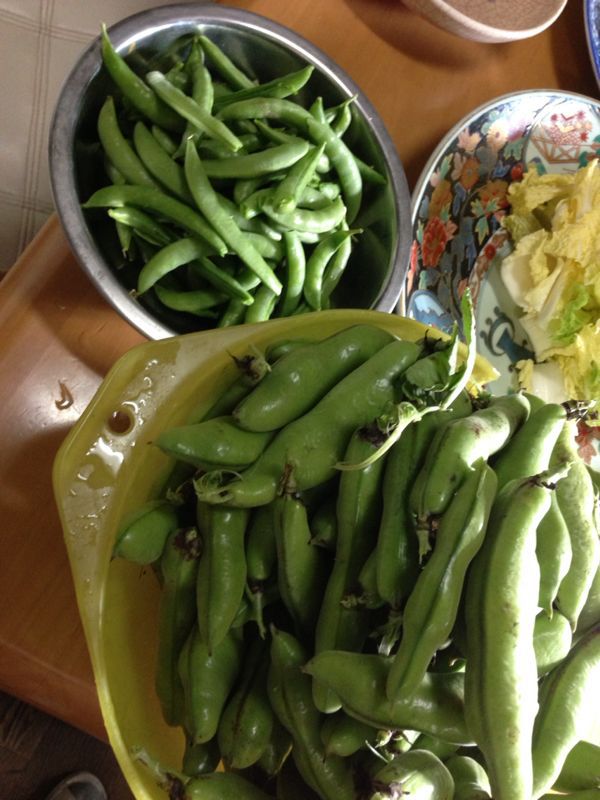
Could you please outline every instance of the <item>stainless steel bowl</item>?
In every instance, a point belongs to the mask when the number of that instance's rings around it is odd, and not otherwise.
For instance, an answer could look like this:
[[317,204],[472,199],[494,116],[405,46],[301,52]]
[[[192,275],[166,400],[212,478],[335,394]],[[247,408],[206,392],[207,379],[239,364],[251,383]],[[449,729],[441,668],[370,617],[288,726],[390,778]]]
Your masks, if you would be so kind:
[[[335,307],[375,309],[390,312],[396,307],[407,271],[410,243],[410,197],[405,174],[393,143],[379,115],[357,85],[329,57],[296,33],[262,16],[237,9],[200,3],[188,3],[155,8],[124,19],[109,29],[109,35],[117,51],[136,61],[142,70],[183,36],[201,31],[211,38],[251,75],[263,82],[311,63],[315,69],[304,95],[306,102],[320,94],[329,106],[354,96],[352,123],[345,138],[355,153],[386,176],[386,186],[367,185],[361,215],[355,222],[363,228],[345,273],[331,300]],[[159,339],[189,331],[176,320],[165,322],[130,295],[130,287],[115,270],[116,240],[112,231],[95,220],[92,226],[80,206],[105,180],[95,144],[97,114],[112,85],[102,63],[99,37],[85,50],[63,85],[52,121],[49,148],[50,173],[55,206],[71,246],[83,269],[114,308],[149,339]]]

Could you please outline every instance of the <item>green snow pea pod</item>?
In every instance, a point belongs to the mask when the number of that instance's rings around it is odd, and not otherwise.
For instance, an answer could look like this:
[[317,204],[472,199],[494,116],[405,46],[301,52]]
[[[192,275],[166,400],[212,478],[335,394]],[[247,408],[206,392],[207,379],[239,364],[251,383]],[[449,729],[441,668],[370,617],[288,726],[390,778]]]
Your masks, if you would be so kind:
[[268,665],[268,651],[266,643],[260,639],[254,641],[250,646],[238,687],[229,700],[221,716],[217,737],[220,751],[225,767],[229,769],[244,769],[256,763],[270,742],[274,718],[274,714],[268,699],[266,682]]
[[109,160],[122,175],[128,183],[152,187],[156,187],[157,183],[145,167],[119,128],[113,96],[108,96],[101,108],[97,123],[97,132],[104,151]]
[[[529,403],[521,393],[492,399],[488,407],[476,411],[464,418],[450,421],[438,431],[428,451],[423,468],[423,478],[416,483],[411,498],[411,506],[417,518],[418,527],[427,529],[430,516],[444,511],[454,493],[474,462],[480,458],[486,460],[504,446],[527,417],[529,410]],[[421,541],[421,556],[430,550],[428,543]]]
[[154,287],[154,291],[159,301],[168,308],[208,319],[214,319],[218,316],[215,308],[227,300],[226,296],[213,290],[201,290],[181,291],[168,288],[157,283]]
[[571,749],[564,762],[560,774],[552,788],[561,791],[577,791],[589,789],[595,789],[600,790],[600,746],[596,744],[582,740]]
[[183,646],[191,631],[196,619],[196,609],[195,590],[199,559],[203,547],[197,528],[177,529],[170,534],[160,561],[160,568],[162,579],[162,589],[159,603],[158,644],[155,674],[155,689],[161,705],[163,716],[168,725],[181,725],[184,719],[184,703],[183,686],[178,671],[178,660]]
[[263,203],[262,210],[270,219],[287,229],[302,231],[309,233],[320,234],[328,233],[343,222],[348,211],[341,198],[337,198],[322,207],[315,209],[306,209],[299,206],[288,212],[279,211],[273,205],[272,198],[268,198]]
[[431,752],[424,750],[411,750],[394,758],[387,764],[376,771],[373,777],[375,789],[369,796],[369,800],[395,800],[398,796],[398,792],[409,797],[413,800],[451,800],[454,796],[454,781],[451,774],[445,765]]
[[247,307],[244,316],[244,323],[250,324],[268,320],[274,312],[277,300],[277,295],[268,285],[259,286],[254,295],[254,300],[252,304]]
[[533,641],[538,672],[538,676],[542,676],[548,673],[562,661],[568,655],[572,642],[572,632],[568,620],[556,610],[550,618],[543,612],[538,614],[535,621]]
[[545,679],[540,689],[539,709],[535,722],[532,751],[533,769],[533,797],[538,798],[549,790],[559,777],[567,756],[579,741],[586,739],[593,726],[597,712],[596,703],[590,701],[592,697],[596,697],[600,679],[600,625],[589,631],[573,648],[569,654]]
[[241,89],[252,88],[255,84],[243,71],[239,69],[220,47],[205,35],[199,35],[198,40],[207,59],[210,64],[227,83],[230,86],[234,89]]
[[106,26],[102,24],[101,41],[101,48],[103,63],[112,78],[127,99],[141,114],[160,126],[170,131],[180,131],[183,127],[183,123],[180,117],[167,106],[152,90],[129,66],[114,48],[107,33]]
[[467,628],[467,655],[465,677],[465,710],[470,730],[486,760],[493,797],[498,800],[531,800],[533,780],[531,757],[533,727],[537,709],[537,670],[533,638],[539,590],[539,569],[535,553],[537,527],[550,506],[553,482],[564,476],[565,469],[511,482],[500,492],[493,506],[484,542],[470,570],[465,603]]
[[244,593],[246,582],[245,535],[248,517],[248,512],[244,509],[240,509],[210,506],[199,503],[198,508],[199,525],[203,540],[203,551],[198,570],[196,590],[198,625],[201,638],[209,654],[213,653],[226,636],[234,620]]
[[324,153],[325,148],[322,144],[319,148],[311,147],[292,167],[275,188],[272,198],[273,205],[276,211],[289,212],[296,208],[315,173],[320,159]]
[[220,716],[239,673],[243,656],[243,641],[237,629],[230,631],[222,642],[216,647],[211,655],[201,637],[198,629],[195,625],[182,649],[179,659],[178,667],[184,690],[184,726],[192,743],[206,743],[213,739],[217,732]]
[[578,624],[578,618],[584,606],[600,564],[600,540],[594,519],[595,497],[593,484],[589,473],[583,461],[578,456],[572,464],[566,477],[557,486],[557,499],[559,507],[568,529],[572,548],[572,557],[569,569],[559,585],[555,606],[569,619],[574,632]]
[[407,698],[418,688],[433,657],[448,639],[455,623],[462,594],[466,571],[482,544],[490,512],[496,493],[497,481],[493,470],[483,461],[479,461],[465,478],[440,520],[433,551],[429,559],[420,573],[404,607],[400,645],[393,659],[386,691],[390,700]]
[[312,638],[328,575],[328,565],[322,550],[311,545],[311,536],[306,507],[300,498],[288,492],[284,492],[273,501],[273,522],[277,555],[277,579],[280,596],[290,615],[301,638]]
[[314,69],[313,65],[308,65],[299,70],[276,78],[266,83],[255,85],[251,87],[239,89],[231,93],[217,98],[215,105],[216,110],[232,103],[256,97],[274,97],[283,98],[297,93],[308,81]]
[[183,787],[180,794],[175,796],[181,797],[181,800],[273,800],[273,796],[266,793],[241,775],[233,772],[212,772],[195,777]]
[[339,697],[344,711],[349,715],[378,729],[412,730],[429,734],[446,742],[462,745],[472,744],[473,740],[467,728],[464,713],[464,675],[460,673],[427,673],[418,689],[410,699],[392,703],[387,698],[385,688],[390,666],[390,659],[382,656],[336,650],[329,650],[317,654],[305,665],[304,670],[315,679],[325,684]]
[[154,442],[164,452],[180,460],[198,467],[212,467],[219,466],[224,468],[239,469],[253,463],[261,454],[272,438],[274,434],[250,432],[239,427],[232,416],[224,415],[189,425],[173,427],[161,432]]
[[251,431],[269,431],[281,428],[309,411],[343,378],[394,339],[388,332],[370,325],[355,325],[334,334],[319,342],[310,342],[297,348],[277,361],[263,381],[235,409],[233,416],[241,427]]
[[178,518],[176,508],[166,500],[150,500],[124,519],[117,534],[113,550],[113,557],[119,557],[143,565],[151,564],[161,557],[168,535],[178,526]]
[[108,215],[118,223],[134,229],[138,236],[145,238],[149,243],[161,247],[165,246],[174,240],[172,232],[155,220],[155,219],[138,208],[132,207],[124,207],[122,208],[112,208],[108,210]]
[[134,147],[142,163],[151,176],[161,185],[181,200],[190,205],[194,202],[188,187],[183,169],[161,146],[151,132],[143,122],[138,121],[134,127],[133,136]]
[[553,450],[566,420],[566,409],[560,404],[548,403],[533,411],[496,457],[493,462],[493,467],[498,479],[499,490],[511,480],[537,474],[548,467]]
[[292,755],[300,773],[307,784],[325,800],[355,800],[353,776],[348,761],[334,755],[326,757],[320,735],[321,716],[312,701],[311,678],[300,669],[308,657],[299,642],[290,634],[275,628],[272,632],[271,661],[268,683],[269,699],[281,723],[287,728],[293,739]]
[[321,310],[324,306],[323,283],[327,268],[333,258],[345,241],[355,234],[363,232],[359,229],[342,229],[332,232],[322,239],[315,247],[307,261],[304,288],[304,298],[308,305],[315,310]]
[[218,766],[220,759],[220,755],[216,739],[210,741],[205,743],[193,743],[188,739],[186,742],[182,764],[182,771],[184,775],[193,778],[205,774],[213,772]]
[[309,150],[309,143],[298,140],[251,153],[215,159],[203,159],[202,163],[207,177],[215,179],[247,179],[289,169],[305,156]]
[[488,777],[483,767],[474,759],[468,756],[456,755],[446,761],[446,766],[453,778],[455,787],[453,796],[454,800],[491,800],[491,790]]
[[212,472],[195,482],[195,487],[199,498],[215,503],[225,503],[247,507],[270,503],[275,497],[278,485],[288,465],[293,467],[295,484],[299,492],[326,482],[336,474],[336,465],[342,458],[349,439],[353,431],[379,417],[389,404],[395,401],[395,382],[404,369],[418,358],[422,346],[412,342],[393,340],[343,378],[309,411],[283,428],[255,463],[231,481],[223,483],[222,477]]
[[354,719],[341,710],[333,714],[327,715],[321,727],[321,737],[327,756],[332,754],[347,758],[366,746],[366,742],[374,747],[381,732],[372,726]]
[[178,145],[171,135],[164,130],[159,126],[155,124],[152,124],[150,129],[152,134],[157,142],[169,156],[173,157],[177,150]]
[[[362,567],[375,546],[380,520],[382,478],[385,461],[382,457],[363,469],[342,472],[339,484],[336,509],[337,523],[337,534],[334,564],[328,579],[316,624],[314,649],[316,653],[332,649],[349,650],[361,650],[367,633],[368,615],[360,605],[345,607],[341,600],[356,587]],[[380,442],[377,438],[373,440],[369,429],[360,428],[351,436],[344,457],[351,463],[360,463],[375,451]],[[327,714],[340,708],[339,700],[324,686],[315,681],[313,685],[313,697],[317,708]]]

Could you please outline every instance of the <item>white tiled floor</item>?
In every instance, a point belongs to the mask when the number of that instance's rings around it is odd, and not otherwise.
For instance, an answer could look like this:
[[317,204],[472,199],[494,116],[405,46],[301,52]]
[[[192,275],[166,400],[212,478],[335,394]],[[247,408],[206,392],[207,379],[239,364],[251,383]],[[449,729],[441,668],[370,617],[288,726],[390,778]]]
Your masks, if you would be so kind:
[[0,221],[0,272],[8,269],[53,210],[48,170],[47,151],[48,133],[55,102],[64,79],[85,47],[99,32],[101,23],[111,24],[138,11],[157,5],[168,4],[168,0],[37,0],[0,0]]

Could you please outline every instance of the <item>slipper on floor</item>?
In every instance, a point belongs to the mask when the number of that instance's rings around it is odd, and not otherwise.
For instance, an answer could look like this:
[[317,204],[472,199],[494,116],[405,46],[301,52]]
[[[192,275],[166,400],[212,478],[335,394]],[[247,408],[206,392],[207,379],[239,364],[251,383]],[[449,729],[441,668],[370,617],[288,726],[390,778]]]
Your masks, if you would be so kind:
[[107,800],[107,795],[103,785],[96,776],[88,772],[78,772],[70,775],[65,778],[51,791],[45,800]]

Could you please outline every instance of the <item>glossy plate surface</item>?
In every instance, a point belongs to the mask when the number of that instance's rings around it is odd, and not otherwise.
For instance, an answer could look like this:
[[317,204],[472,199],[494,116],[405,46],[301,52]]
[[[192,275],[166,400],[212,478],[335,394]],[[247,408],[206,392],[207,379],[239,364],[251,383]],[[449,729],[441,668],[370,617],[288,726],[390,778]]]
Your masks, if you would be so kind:
[[[573,172],[600,154],[600,102],[581,95],[549,90],[523,92],[502,96],[482,106],[459,122],[438,145],[423,171],[413,193],[413,241],[403,309],[408,317],[449,331],[454,320],[459,320],[460,298],[466,287],[470,287],[476,308],[478,350],[501,374],[491,387],[499,394],[518,387],[514,362],[532,356],[530,343],[519,321],[520,312],[509,296],[499,278],[499,264],[511,248],[508,234],[500,225],[508,209],[507,191],[511,181],[520,179],[527,168],[550,172]],[[587,461],[597,462],[600,430],[580,426],[580,451]]]

